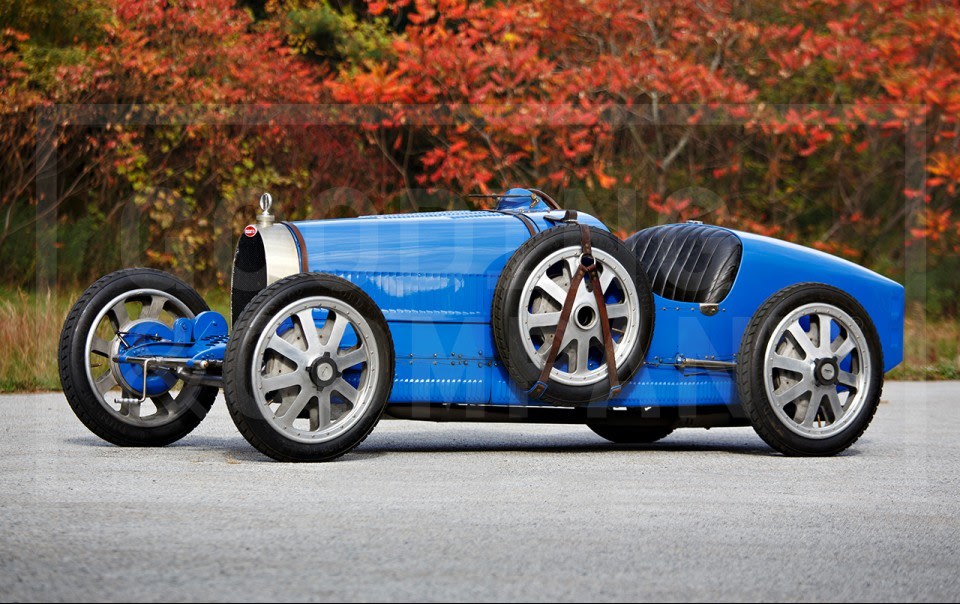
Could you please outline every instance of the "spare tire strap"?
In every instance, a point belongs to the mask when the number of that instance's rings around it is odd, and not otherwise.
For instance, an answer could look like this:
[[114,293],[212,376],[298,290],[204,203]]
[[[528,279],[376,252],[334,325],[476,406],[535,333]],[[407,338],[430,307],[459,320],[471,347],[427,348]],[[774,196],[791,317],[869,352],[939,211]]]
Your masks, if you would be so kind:
[[605,357],[607,364],[610,389],[609,394],[609,398],[614,398],[620,393],[621,387],[619,380],[611,329],[609,321],[606,302],[603,294],[598,272],[593,269],[590,273],[594,294],[598,309],[604,343]]
[[543,369],[537,381],[528,393],[531,397],[539,399],[547,391],[549,379],[563,340],[580,284],[587,273],[589,273],[601,323],[610,387],[610,398],[615,397],[621,390],[618,378],[614,349],[606,305],[596,268],[597,264],[593,256],[589,228],[586,224],[580,224],[581,240],[581,256],[579,266],[573,277],[563,305],[552,343]]

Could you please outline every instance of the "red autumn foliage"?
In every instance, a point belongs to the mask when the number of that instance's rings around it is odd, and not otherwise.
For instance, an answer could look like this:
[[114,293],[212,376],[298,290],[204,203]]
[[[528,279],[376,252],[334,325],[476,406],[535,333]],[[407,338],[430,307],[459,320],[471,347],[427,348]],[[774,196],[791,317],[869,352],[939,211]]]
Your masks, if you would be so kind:
[[[904,0],[795,0],[785,3],[747,3],[724,0],[637,1],[632,0],[475,2],[444,0],[356,3],[356,21],[390,23],[389,51],[323,63],[299,53],[284,19],[297,8],[327,6],[325,0],[270,0],[258,21],[231,0],[103,0],[112,10],[95,45],[84,45],[81,60],[65,61],[48,87],[34,83],[20,47],[31,42],[20,32],[4,32],[0,46],[1,103],[10,126],[0,140],[6,180],[20,184],[3,193],[3,210],[36,198],[18,175],[35,173],[24,119],[9,117],[19,111],[52,104],[153,104],[156,121],[199,107],[201,118],[186,126],[122,126],[125,108],[108,128],[63,128],[60,141],[60,216],[75,221],[93,205],[107,221],[133,196],[149,216],[149,247],[161,265],[187,261],[205,280],[215,276],[208,231],[232,230],[237,224],[219,225],[210,199],[252,202],[260,189],[271,188],[293,216],[320,215],[312,203],[331,187],[340,187],[330,203],[348,206],[369,199],[372,211],[409,208],[416,187],[459,192],[490,192],[514,185],[537,186],[597,214],[622,233],[663,220],[696,218],[770,234],[841,254],[896,276],[903,275],[904,241],[926,242],[931,266],[948,262],[960,245],[960,212],[955,211],[960,172],[960,11],[955,4]],[[309,105],[328,118],[327,102],[364,112],[336,114],[334,125],[310,125],[295,108]],[[296,107],[252,123],[238,117],[236,106],[274,108],[279,104]],[[176,207],[208,226],[193,229]],[[169,232],[178,232],[177,245],[169,245]],[[452,204],[439,195],[430,204]],[[363,35],[341,28],[336,35]]]

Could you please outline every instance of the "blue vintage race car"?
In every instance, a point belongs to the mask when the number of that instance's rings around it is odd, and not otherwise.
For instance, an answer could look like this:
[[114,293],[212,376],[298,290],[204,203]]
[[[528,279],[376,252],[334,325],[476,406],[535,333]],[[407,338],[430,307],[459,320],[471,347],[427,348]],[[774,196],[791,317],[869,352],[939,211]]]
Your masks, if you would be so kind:
[[123,446],[165,445],[183,437],[202,421],[222,386],[232,419],[251,445],[279,461],[318,461],[336,458],[362,442],[383,415],[419,420],[581,423],[616,443],[651,443],[680,427],[750,425],[773,447],[788,455],[830,455],[846,449],[863,433],[878,407],[884,374],[902,361],[904,290],[899,284],[847,261],[783,241],[693,222],[647,228],[620,242],[595,217],[564,210],[540,190],[513,189],[499,196],[497,210],[426,213],[287,223],[274,221],[268,195],[260,201],[263,212],[239,239],[234,261],[231,297],[233,332],[191,287],[169,274],[142,268],[117,271],[91,285],[68,314],[60,340],[59,369],[65,395],[80,420],[101,438]]

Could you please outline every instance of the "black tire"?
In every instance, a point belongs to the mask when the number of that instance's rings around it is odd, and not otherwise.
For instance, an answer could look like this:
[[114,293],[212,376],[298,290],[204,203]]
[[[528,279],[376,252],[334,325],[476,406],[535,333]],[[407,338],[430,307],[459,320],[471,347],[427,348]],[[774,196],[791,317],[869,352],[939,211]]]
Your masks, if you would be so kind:
[[[497,352],[507,371],[521,390],[528,391],[537,383],[544,364],[536,364],[526,352],[522,333],[518,324],[518,314],[526,294],[523,290],[525,283],[539,263],[557,251],[572,247],[580,248],[581,234],[579,225],[573,224],[554,227],[535,235],[518,248],[504,268],[496,286],[492,310],[492,324]],[[637,307],[640,311],[636,324],[635,341],[625,360],[618,364],[617,372],[620,383],[625,384],[642,365],[653,334],[655,312],[652,293],[645,273],[640,266],[634,253],[609,232],[590,226],[592,248],[609,254],[625,269],[635,287],[638,296]],[[543,401],[562,406],[578,406],[605,399],[609,397],[609,380],[605,377],[598,382],[585,385],[566,384],[551,380],[542,396]]]
[[90,331],[98,327],[93,322],[109,302],[126,293],[141,289],[151,289],[166,292],[181,302],[195,315],[209,309],[202,297],[191,287],[174,276],[154,269],[135,268],[117,271],[103,277],[87,288],[68,313],[60,336],[58,352],[58,365],[61,384],[68,402],[79,420],[96,435],[118,446],[164,446],[180,439],[192,431],[204,418],[215,400],[218,389],[210,386],[183,385],[176,400],[181,409],[172,421],[148,426],[138,425],[108,410],[87,376],[86,340]]
[[[740,399],[746,414],[759,436],[772,447],[786,455],[795,456],[826,456],[838,454],[854,443],[865,431],[875,414],[880,400],[883,383],[883,359],[880,341],[873,322],[860,304],[850,296],[837,288],[817,283],[801,283],[780,290],[764,302],[751,319],[744,333],[739,350],[736,377]],[[789,428],[785,420],[778,416],[767,392],[764,359],[767,347],[778,325],[793,312],[808,304],[823,304],[835,307],[846,313],[862,331],[866,349],[864,357],[869,360],[870,373],[864,377],[864,399],[859,408],[838,433],[822,438],[814,438],[799,434]]]
[[[276,282],[255,296],[239,316],[226,350],[224,369],[224,396],[233,421],[247,441],[262,453],[278,461],[293,462],[316,462],[332,460],[345,454],[361,443],[375,427],[383,413],[392,390],[394,371],[394,348],[389,328],[381,311],[370,297],[357,286],[336,276],[312,273],[292,275]],[[371,403],[362,412],[360,418],[348,429],[328,441],[309,443],[294,440],[276,429],[266,415],[273,412],[270,407],[257,402],[252,375],[258,341],[276,315],[288,306],[311,296],[325,296],[341,301],[358,312],[368,323],[376,341],[378,365],[383,369],[371,377],[374,381]],[[308,371],[300,368],[295,371]]]
[[590,429],[600,437],[617,444],[649,444],[659,441],[674,432],[675,427],[670,425],[654,426],[627,426],[611,424],[587,424]]

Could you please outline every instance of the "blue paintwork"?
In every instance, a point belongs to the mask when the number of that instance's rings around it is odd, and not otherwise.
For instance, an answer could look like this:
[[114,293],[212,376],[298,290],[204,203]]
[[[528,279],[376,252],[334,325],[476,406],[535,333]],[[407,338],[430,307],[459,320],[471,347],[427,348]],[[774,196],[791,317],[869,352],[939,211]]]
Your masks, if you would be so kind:
[[[391,402],[486,403],[505,405],[540,404],[519,391],[497,360],[490,322],[492,297],[502,269],[515,250],[531,236],[517,217],[489,212],[444,212],[296,223],[306,239],[310,270],[338,275],[357,284],[373,298],[387,318],[395,344],[397,364]],[[655,296],[657,317],[647,362],[611,404],[618,406],[662,406],[738,404],[737,388],[729,372],[678,371],[674,364],[679,357],[734,361],[746,323],[766,298],[786,286],[806,281],[830,284],[850,293],[864,305],[880,332],[887,371],[902,359],[903,289],[901,285],[847,261],[810,249],[774,239],[733,231],[743,242],[743,259],[735,284],[715,317],[704,316],[696,304],[680,303]],[[541,230],[555,226],[543,212],[525,212]],[[580,221],[606,229],[596,218],[580,213]]]
[[873,321],[881,340],[885,372],[897,366],[903,359],[903,327],[905,308],[905,293],[902,285],[854,263],[814,249],[779,240],[748,233],[734,231],[743,243],[744,253],[740,271],[726,302],[740,314],[749,317],[765,299],[780,289],[796,283],[816,282],[834,286],[848,293],[862,305]]
[[[130,332],[143,335],[124,338],[129,346],[121,344],[118,357],[121,374],[129,390],[142,395],[143,383],[143,369],[140,363],[127,361],[129,358],[160,357],[186,359],[186,366],[193,369],[200,361],[222,361],[228,339],[227,320],[215,311],[204,311],[192,319],[178,317],[172,328],[160,322],[145,322],[134,325]],[[147,382],[147,396],[156,396],[170,389],[178,379],[174,373],[164,370],[149,370]]]
[[[123,338],[120,345],[120,356],[122,360],[129,350],[140,349],[145,346],[161,344],[174,340],[174,330],[160,321],[145,321],[136,324],[123,334]],[[146,391],[147,396],[156,396],[169,390],[177,382],[177,377],[169,371],[149,371],[147,378]],[[139,364],[121,362],[119,366],[120,376],[127,388],[140,394],[143,389],[143,366]]]
[[[386,317],[395,344],[396,370],[391,402],[477,403],[503,405],[536,404],[512,382],[496,356],[491,326],[491,307],[495,286],[508,259],[530,236],[525,223],[508,212],[524,212],[540,231],[554,227],[562,212],[549,213],[539,204],[530,212],[527,200],[515,209],[514,197],[503,197],[498,208],[507,212],[465,211],[378,216],[296,223],[306,242],[310,270],[337,275],[351,281],[368,293]],[[676,369],[680,357],[734,361],[748,320],[768,297],[788,285],[804,282],[828,283],[849,293],[865,307],[881,338],[885,370],[890,370],[903,359],[904,290],[899,284],[847,261],[808,248],[734,230],[743,245],[742,262],[733,287],[715,316],[704,316],[696,304],[674,302],[655,295],[656,315],[654,334],[646,362],[610,406],[737,405],[737,389],[730,372]],[[206,312],[189,325],[177,323],[173,342],[146,342],[125,352],[128,356],[143,356],[149,353],[191,358],[189,365],[202,358],[222,360],[226,331],[213,330],[209,341],[197,330]],[[580,213],[580,222],[607,229],[597,218]],[[526,190],[511,190],[511,194],[523,195]]]
[[[335,274],[355,283],[371,295],[389,321],[438,322],[477,322],[489,325],[492,293],[502,270],[514,251],[531,236],[524,224],[518,217],[492,212],[453,211],[415,214],[377,216],[296,223],[306,242],[310,271]],[[527,213],[540,231],[555,225],[545,219],[547,212]],[[605,229],[600,220],[581,214],[581,221]]]

